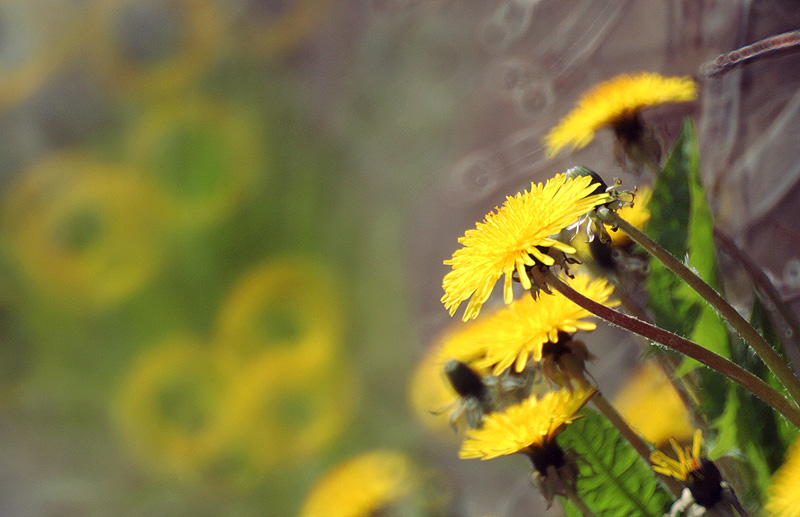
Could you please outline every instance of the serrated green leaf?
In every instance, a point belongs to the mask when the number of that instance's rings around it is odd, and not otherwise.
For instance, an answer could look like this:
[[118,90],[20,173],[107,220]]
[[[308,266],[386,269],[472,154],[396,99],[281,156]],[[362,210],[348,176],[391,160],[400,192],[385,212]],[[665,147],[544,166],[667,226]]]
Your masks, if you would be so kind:
[[[648,205],[652,215],[646,232],[676,257],[687,260],[689,266],[712,287],[717,288],[716,256],[713,235],[713,219],[705,195],[700,175],[696,133],[693,123],[687,119],[682,130],[654,187],[652,197]],[[650,297],[648,304],[657,325],[683,336],[725,357],[731,356],[727,326],[715,311],[693,290],[659,262],[652,260],[650,272],[646,284]],[[717,417],[725,406],[728,385],[719,373],[703,368],[700,372],[702,380],[701,411],[711,418]],[[698,366],[698,361],[686,359],[677,374],[682,375]]]
[[[728,399],[724,412],[712,425],[719,430],[715,447],[710,456],[715,457],[730,451],[737,451],[739,456],[748,460],[739,462],[738,471],[746,478],[749,492],[739,495],[746,501],[757,503],[759,495],[766,487],[772,474],[780,465],[789,446],[797,435],[797,429],[789,423],[764,402],[738,385],[730,385]],[[740,365],[786,395],[785,389],[766,366],[751,349],[738,338],[732,342],[732,358]],[[782,346],[760,301],[756,298],[751,317],[751,323],[779,353],[782,353]]]
[[[678,258],[688,260],[688,265],[712,287],[717,287],[716,257],[713,235],[713,218],[706,199],[700,175],[696,133],[693,123],[687,119],[660,176],[654,185],[653,194],[648,206],[651,212],[651,218],[647,228],[648,235]],[[730,357],[726,325],[704,300],[670,271],[655,260],[646,284],[650,293],[649,307],[654,311],[657,323],[668,330],[689,337],[709,349],[723,356]]]
[[661,516],[670,506],[672,497],[660,487],[650,466],[644,462],[635,450],[605,418],[593,411],[585,409],[580,413],[585,417],[568,426],[558,437],[560,446],[578,456],[579,477],[576,490],[589,508],[598,515]]

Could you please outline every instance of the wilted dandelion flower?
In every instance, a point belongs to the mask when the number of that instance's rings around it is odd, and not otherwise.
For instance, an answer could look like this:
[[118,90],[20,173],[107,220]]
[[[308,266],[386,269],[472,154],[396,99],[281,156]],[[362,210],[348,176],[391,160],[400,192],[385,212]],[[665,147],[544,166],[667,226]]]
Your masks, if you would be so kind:
[[[638,190],[634,199],[633,205],[627,205],[617,210],[617,215],[638,229],[644,229],[650,219],[651,214],[647,206],[652,194],[652,190],[649,186],[645,186]],[[624,231],[611,231],[609,234],[611,238],[611,245],[616,247],[623,246],[631,242],[630,238]]]
[[566,178],[564,174],[559,174],[545,183],[531,184],[531,190],[508,197],[502,207],[488,214],[483,223],[478,223],[475,230],[469,230],[459,240],[463,247],[455,252],[453,258],[443,262],[454,269],[445,276],[443,283],[445,293],[441,300],[452,316],[463,301],[470,299],[463,316],[464,321],[477,316],[483,303],[487,300],[497,280],[504,274],[504,299],[507,304],[513,300],[512,280],[515,270],[524,289],[531,289],[531,280],[526,269],[534,265],[551,266],[557,262],[548,252],[553,251],[572,254],[576,252],[575,248],[551,237],[611,197],[605,193],[595,193],[597,186],[590,177]]
[[517,453],[524,453],[530,456],[536,468],[544,475],[548,460],[553,459],[551,455],[556,436],[569,424],[580,417],[577,413],[595,392],[595,389],[582,389],[573,391],[563,390],[549,392],[540,398],[532,396],[519,404],[512,406],[501,412],[496,412],[486,416],[481,429],[469,431],[460,451],[460,457],[464,459],[478,458],[486,460]]
[[800,440],[796,440],[789,450],[784,463],[773,476],[766,492],[767,496],[764,510],[768,515],[784,517],[800,517]]
[[632,140],[636,138],[636,132],[641,130],[640,111],[648,107],[666,103],[695,100],[697,94],[696,85],[690,77],[664,77],[659,74],[646,72],[634,75],[623,74],[595,86],[580,98],[576,107],[544,137],[548,156],[553,156],[561,149],[571,145],[573,150],[586,146],[593,138],[596,131],[604,126],[610,126],[621,139]]
[[412,491],[415,483],[413,466],[410,460],[405,454],[390,450],[376,450],[350,459],[325,475],[312,489],[307,497],[300,513],[300,517],[366,517],[380,514],[380,511]]

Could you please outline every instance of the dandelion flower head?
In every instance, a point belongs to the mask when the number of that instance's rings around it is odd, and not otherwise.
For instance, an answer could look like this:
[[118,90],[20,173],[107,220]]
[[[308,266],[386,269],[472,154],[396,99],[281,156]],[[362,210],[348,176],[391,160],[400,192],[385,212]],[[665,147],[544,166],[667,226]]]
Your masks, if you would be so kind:
[[390,450],[377,450],[356,456],[335,468],[318,481],[307,497],[300,513],[300,517],[364,517],[377,514],[381,509],[409,493],[413,488],[414,482],[413,467],[408,457],[402,453]]
[[536,449],[547,448],[567,425],[581,417],[576,414],[596,391],[592,388],[572,391],[562,390],[549,392],[540,398],[533,396],[518,404],[510,407],[504,411],[492,413],[484,417],[482,428],[469,431],[460,451],[460,457],[464,459],[478,458],[485,460],[516,453],[533,453]]
[[487,215],[485,220],[458,240],[464,246],[455,252],[452,258],[443,262],[453,269],[444,277],[443,285],[445,293],[441,300],[452,316],[463,301],[470,299],[462,319],[466,321],[477,316],[483,303],[487,300],[500,276],[505,275],[504,298],[506,303],[513,301],[512,277],[515,270],[523,287],[530,290],[532,284],[525,267],[538,264],[550,266],[556,262],[544,248],[553,248],[564,253],[574,254],[576,249],[552,237],[610,198],[607,193],[595,193],[597,186],[590,177],[566,178],[564,174],[559,174],[545,183],[531,184],[531,190],[508,197],[502,207]]
[[[544,345],[548,342],[557,342],[559,332],[573,333],[579,330],[590,331],[596,329],[596,323],[584,320],[592,315],[557,291],[550,295],[541,295],[535,300],[530,296],[523,296],[507,306],[478,319],[460,334],[446,341],[439,358],[470,358],[478,369],[493,369],[494,375],[499,375],[513,365],[516,372],[522,372],[530,358],[537,362],[542,359]],[[613,287],[604,279],[592,280],[587,274],[577,274],[574,278],[566,279],[567,284],[585,296],[599,303],[606,303],[613,291]],[[620,304],[615,300],[606,305],[615,306]]]
[[578,101],[577,106],[546,135],[544,140],[548,156],[552,156],[565,147],[571,145],[573,150],[586,146],[593,138],[596,131],[605,125],[620,128],[637,116],[642,109],[664,103],[690,101],[697,98],[697,90],[695,82],[690,77],[665,77],[659,74],[646,72],[633,75],[623,74],[597,85],[582,96]]
[[790,447],[784,463],[773,476],[766,492],[767,496],[764,510],[767,515],[786,517],[800,517],[800,438]]

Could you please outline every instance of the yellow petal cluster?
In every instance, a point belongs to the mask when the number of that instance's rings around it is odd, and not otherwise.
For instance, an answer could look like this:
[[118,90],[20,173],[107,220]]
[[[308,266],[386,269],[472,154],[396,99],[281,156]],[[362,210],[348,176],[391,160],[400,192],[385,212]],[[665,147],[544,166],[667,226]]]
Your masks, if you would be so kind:
[[593,388],[572,391],[562,390],[549,392],[540,398],[532,396],[519,404],[509,407],[505,411],[492,413],[484,417],[482,428],[469,431],[460,451],[460,457],[464,459],[480,458],[484,460],[526,451],[526,449],[547,446],[567,425],[581,417],[576,414],[597,390]]
[[646,72],[633,75],[627,74],[620,75],[597,85],[582,96],[573,110],[564,118],[544,138],[548,156],[553,156],[561,149],[571,145],[573,150],[587,145],[593,138],[596,131],[604,126],[617,124],[636,115],[639,111],[647,107],[666,103],[688,101],[697,99],[697,88],[695,82],[689,77],[665,77],[659,74]]
[[[475,321],[446,340],[439,356],[442,361],[453,359],[473,361],[478,368],[492,368],[496,376],[513,365],[517,372],[523,371],[530,357],[537,362],[542,359],[542,350],[545,343],[557,341],[559,331],[572,333],[578,330],[592,331],[597,327],[595,323],[584,320],[590,313],[556,291],[552,295],[542,294],[535,300],[529,296],[523,296],[509,305]],[[584,274],[579,274],[565,280],[569,286],[585,296],[599,303],[605,303],[613,292],[613,286],[605,279],[592,279]],[[617,300],[606,304],[612,306],[620,305]]]
[[686,447],[684,451],[674,439],[669,440],[677,456],[677,460],[671,458],[662,452],[658,451],[651,453],[650,460],[653,464],[653,470],[657,472],[677,479],[686,482],[690,473],[698,469],[701,463],[701,455],[702,433],[699,429],[695,431],[692,448]]
[[347,461],[325,475],[312,489],[305,501],[299,517],[364,517],[375,514],[385,506],[409,493],[413,488],[414,483],[413,466],[410,460],[405,454],[390,450],[375,450],[358,456]]
[[536,264],[553,265],[554,259],[538,248],[553,248],[569,254],[577,252],[573,247],[551,238],[598,205],[611,199],[607,193],[593,194],[597,186],[590,177],[566,178],[565,174],[559,174],[545,183],[531,184],[531,190],[507,198],[503,206],[488,214],[483,223],[477,223],[476,229],[467,231],[458,241],[464,246],[455,252],[452,259],[445,260],[444,264],[452,266],[452,271],[445,276],[443,283],[445,293],[441,300],[452,316],[463,301],[470,299],[462,319],[466,321],[477,316],[483,303],[487,300],[499,278],[505,274],[504,297],[507,304],[513,300],[512,275],[516,270],[524,288],[530,289],[531,283],[525,268]]
[[767,515],[778,517],[800,517],[800,439],[797,439],[790,448],[784,463],[773,476],[767,489],[764,510]]

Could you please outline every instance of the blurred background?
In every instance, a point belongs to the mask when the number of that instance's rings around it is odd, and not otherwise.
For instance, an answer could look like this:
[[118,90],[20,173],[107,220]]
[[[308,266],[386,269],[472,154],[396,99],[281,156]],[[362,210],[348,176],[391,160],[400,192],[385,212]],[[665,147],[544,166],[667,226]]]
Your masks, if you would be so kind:
[[[413,459],[431,492],[423,513],[445,515],[529,515],[543,504],[526,479],[530,466],[516,457],[487,462],[457,460],[458,443],[444,416],[432,417],[436,399],[411,387],[427,351],[452,321],[440,303],[442,278],[459,236],[507,196],[578,163],[639,186],[651,179],[630,176],[613,161],[611,134],[601,132],[587,149],[546,161],[540,140],[587,88],[619,73],[645,70],[696,77],[699,66],[722,52],[800,26],[800,12],[793,1],[531,0],[0,0],[0,514],[18,516],[69,515],[295,515],[314,482],[336,463],[374,448],[397,448]],[[800,290],[800,207],[797,202],[800,170],[800,58],[795,54],[762,60],[714,79],[700,78],[700,101],[646,114],[669,142],[686,114],[693,116],[700,130],[704,174],[720,225],[761,263],[790,301]],[[600,360],[590,370],[607,393],[614,393],[638,358],[638,345],[602,325],[587,341]]]

